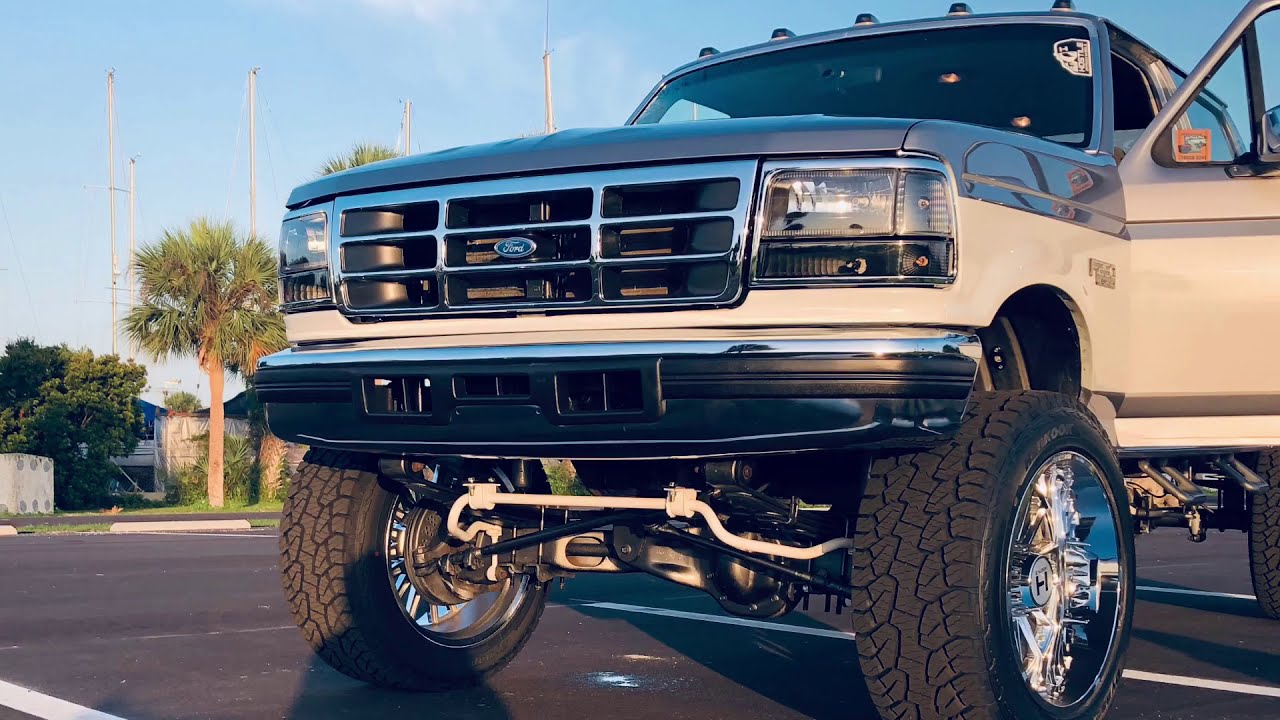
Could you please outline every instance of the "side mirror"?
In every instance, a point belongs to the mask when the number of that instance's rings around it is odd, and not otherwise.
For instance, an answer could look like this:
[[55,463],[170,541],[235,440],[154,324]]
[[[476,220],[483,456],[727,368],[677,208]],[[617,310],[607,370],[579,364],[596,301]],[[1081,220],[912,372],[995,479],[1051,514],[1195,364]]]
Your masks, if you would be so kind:
[[1280,153],[1280,105],[1270,109],[1264,114],[1263,121],[1263,139],[1268,153]]

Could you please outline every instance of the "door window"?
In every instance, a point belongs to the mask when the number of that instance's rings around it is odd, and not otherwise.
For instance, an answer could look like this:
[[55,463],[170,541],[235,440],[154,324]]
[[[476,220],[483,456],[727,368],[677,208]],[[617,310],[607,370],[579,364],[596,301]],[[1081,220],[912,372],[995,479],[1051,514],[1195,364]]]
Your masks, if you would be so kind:
[[[1232,162],[1246,151],[1248,146],[1247,136],[1241,133],[1240,129],[1249,127],[1248,117],[1249,109],[1243,47],[1238,45],[1198,94],[1192,104],[1171,127],[1164,142],[1164,152],[1157,148],[1157,159],[1176,166]],[[1186,77],[1174,72],[1175,83],[1181,85]]]
[[1264,96],[1266,112],[1263,119],[1263,139],[1271,153],[1280,153],[1280,11],[1272,11],[1259,18],[1255,23],[1260,66],[1264,80]]

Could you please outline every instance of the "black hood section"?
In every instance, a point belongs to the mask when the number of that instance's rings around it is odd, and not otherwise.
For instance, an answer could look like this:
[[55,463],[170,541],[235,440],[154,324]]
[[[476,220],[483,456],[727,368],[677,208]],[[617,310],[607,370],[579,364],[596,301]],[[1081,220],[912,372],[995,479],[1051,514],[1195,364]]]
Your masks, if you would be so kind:
[[914,120],[817,116],[795,116],[701,121],[660,125],[638,125],[601,129],[574,129],[546,135],[457,148],[375,163],[311,181],[293,190],[286,205],[292,209],[334,196],[394,188],[499,176],[534,175],[588,167],[664,163],[749,156],[892,152],[899,151]]

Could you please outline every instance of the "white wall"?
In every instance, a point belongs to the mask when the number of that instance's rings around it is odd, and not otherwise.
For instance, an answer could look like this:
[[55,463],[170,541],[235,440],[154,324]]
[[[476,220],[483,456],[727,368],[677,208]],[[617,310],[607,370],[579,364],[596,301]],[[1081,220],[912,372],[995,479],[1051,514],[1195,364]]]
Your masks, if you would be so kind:
[[54,464],[49,458],[25,454],[0,454],[0,512],[24,514],[53,512],[54,507]]

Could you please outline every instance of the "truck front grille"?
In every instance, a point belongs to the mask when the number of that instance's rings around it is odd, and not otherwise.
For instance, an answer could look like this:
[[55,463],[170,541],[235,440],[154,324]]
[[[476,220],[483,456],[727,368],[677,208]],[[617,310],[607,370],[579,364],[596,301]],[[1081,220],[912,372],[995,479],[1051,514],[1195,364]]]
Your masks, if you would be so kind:
[[403,316],[526,310],[596,310],[651,305],[715,306],[735,301],[742,289],[745,228],[756,169],[754,160],[517,178],[405,190],[338,198],[335,210],[340,220],[333,238],[334,282],[343,312],[354,319],[380,320]]

